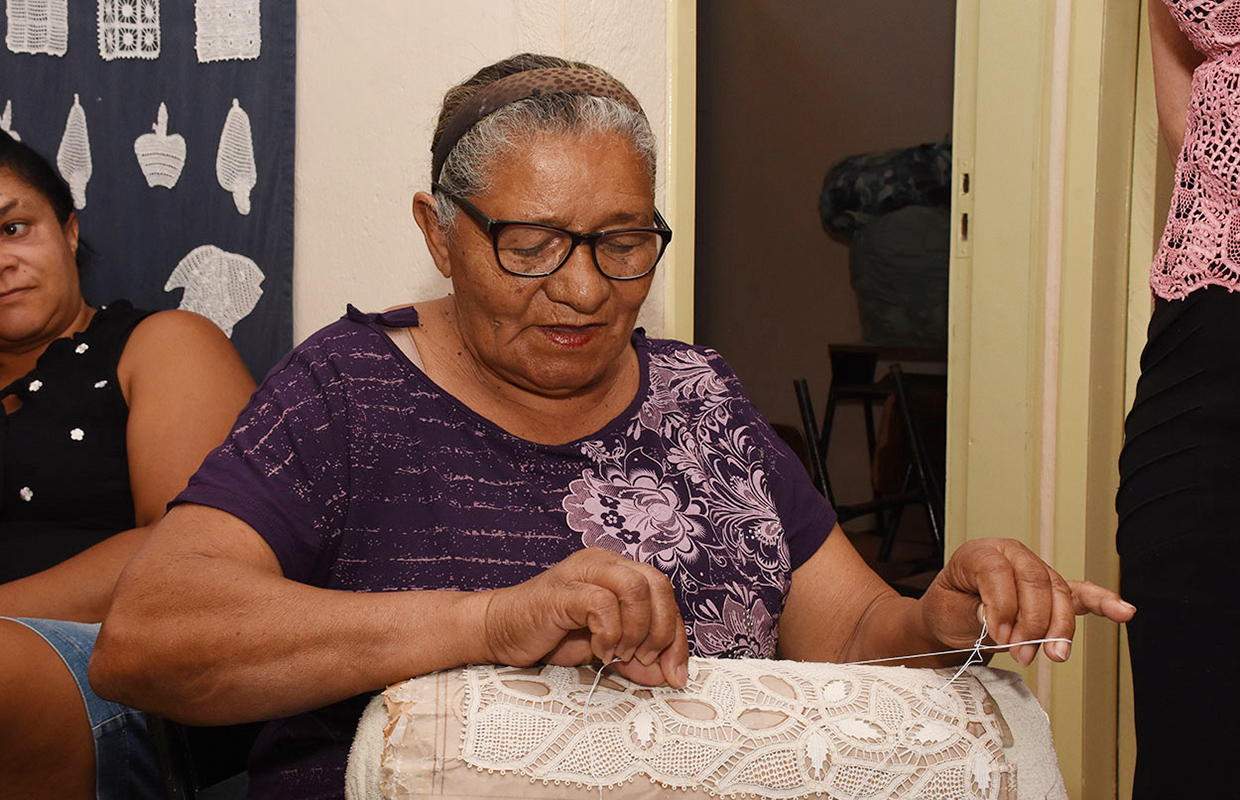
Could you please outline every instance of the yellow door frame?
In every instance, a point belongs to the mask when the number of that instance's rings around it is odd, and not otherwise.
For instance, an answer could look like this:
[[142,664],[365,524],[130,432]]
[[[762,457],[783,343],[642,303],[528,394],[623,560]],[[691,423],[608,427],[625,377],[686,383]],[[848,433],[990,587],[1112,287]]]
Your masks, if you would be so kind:
[[[1122,0],[958,0],[956,92],[954,119],[955,240],[952,259],[948,421],[947,530],[949,548],[972,538],[998,535],[1018,537],[1067,576],[1117,586],[1118,562],[1114,552],[1116,461],[1122,440],[1129,330],[1130,235],[1139,39],[1143,19],[1139,5]],[[1087,618],[1080,623],[1071,661],[1022,671],[1050,716],[1065,783],[1073,798],[1114,798],[1119,784],[1120,631],[1111,623]],[[1001,656],[995,664],[1013,669],[1016,663]]]

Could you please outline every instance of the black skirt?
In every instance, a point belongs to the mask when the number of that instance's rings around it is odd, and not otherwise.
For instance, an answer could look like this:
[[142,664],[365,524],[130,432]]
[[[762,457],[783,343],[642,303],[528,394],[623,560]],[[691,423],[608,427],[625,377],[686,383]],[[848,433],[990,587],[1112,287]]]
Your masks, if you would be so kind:
[[1225,765],[1235,756],[1240,696],[1228,680],[1239,648],[1234,639],[1240,619],[1236,595],[1240,566],[1240,293],[1209,286],[1178,301],[1157,300],[1149,328],[1134,405],[1126,421],[1116,505],[1119,519],[1117,545],[1121,560],[1121,592],[1138,610],[1128,627],[1133,669],[1138,752],[1133,798],[1236,796]]

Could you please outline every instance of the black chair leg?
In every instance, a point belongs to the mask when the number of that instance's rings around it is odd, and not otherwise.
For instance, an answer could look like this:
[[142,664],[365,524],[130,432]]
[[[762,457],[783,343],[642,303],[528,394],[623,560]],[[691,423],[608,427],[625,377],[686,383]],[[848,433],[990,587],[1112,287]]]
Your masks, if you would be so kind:
[[913,463],[924,498],[928,522],[940,557],[945,553],[944,535],[942,530],[944,499],[943,490],[938,480],[933,464],[931,464],[920,426],[915,419],[910,405],[902,369],[895,363],[890,370],[899,409],[913,455]]
[[806,439],[811,475],[816,488],[834,504],[826,474],[823,453],[819,446],[820,438],[807,380],[803,379],[795,379],[794,384],[804,434]]

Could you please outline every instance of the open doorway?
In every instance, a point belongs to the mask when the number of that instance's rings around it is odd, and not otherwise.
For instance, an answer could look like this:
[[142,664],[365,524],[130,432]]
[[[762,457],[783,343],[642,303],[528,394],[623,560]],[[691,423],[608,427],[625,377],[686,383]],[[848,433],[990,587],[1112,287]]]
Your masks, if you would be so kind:
[[[855,290],[849,263],[857,242],[829,233],[819,206],[826,175],[851,156],[902,151],[927,145],[945,145],[950,160],[955,24],[955,0],[875,0],[862,4],[839,0],[716,0],[698,4],[698,72],[695,342],[717,348],[730,362],[759,408],[777,428],[793,438],[804,429],[793,383],[804,377],[821,420],[832,379],[829,345],[866,345],[885,335],[874,327],[865,286]],[[883,478],[871,457],[861,405],[842,403],[834,417],[825,467],[837,506],[871,501]],[[894,546],[886,561],[879,558],[883,520],[873,514],[855,516],[842,524],[863,554],[888,579],[910,593],[936,547],[924,513],[911,508],[902,515]],[[877,436],[881,438],[893,406],[880,400],[875,409]],[[879,359],[873,368],[873,383],[886,377],[889,359]],[[945,365],[908,365],[906,371],[943,372]],[[946,260],[946,232],[941,246]]]

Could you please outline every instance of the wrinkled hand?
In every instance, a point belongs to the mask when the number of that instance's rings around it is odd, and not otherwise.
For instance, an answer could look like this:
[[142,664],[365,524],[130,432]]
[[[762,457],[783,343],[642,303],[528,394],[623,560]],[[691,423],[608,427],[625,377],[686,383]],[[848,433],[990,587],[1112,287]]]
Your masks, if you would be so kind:
[[618,658],[614,667],[627,678],[646,685],[683,686],[687,679],[688,648],[684,626],[668,578],[656,569],[600,548],[589,548],[576,553],[537,576],[516,586],[492,591],[486,613],[486,639],[492,662],[522,667],[541,662],[562,665],[578,665],[598,659],[606,663]]
[[[950,647],[968,647],[975,642],[980,631],[980,616],[984,613],[989,637],[997,644],[1049,638],[1073,638],[1076,615],[1090,613],[1123,623],[1131,619],[1136,609],[1113,592],[1089,581],[1067,581],[1020,542],[1008,539],[971,540],[957,550],[921,599],[924,623],[937,639]],[[1071,644],[1052,641],[1043,647],[1048,657],[1057,662],[1068,659]],[[1029,665],[1038,652],[1039,645],[1025,645],[1012,649],[1011,654],[1020,664]]]

